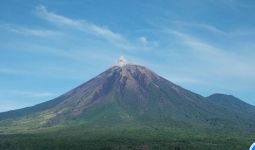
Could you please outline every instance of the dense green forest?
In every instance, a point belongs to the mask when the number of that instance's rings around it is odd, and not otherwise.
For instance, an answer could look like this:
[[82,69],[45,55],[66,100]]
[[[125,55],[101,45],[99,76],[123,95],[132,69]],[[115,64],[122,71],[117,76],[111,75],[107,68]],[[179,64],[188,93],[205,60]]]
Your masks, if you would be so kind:
[[52,128],[51,130],[41,130],[40,132],[36,132],[15,134],[2,134],[0,137],[0,149],[9,150],[71,150],[97,149],[101,150],[114,149],[118,150],[135,149],[140,150],[150,149],[183,150],[225,150],[229,149],[234,150],[239,150],[248,149],[250,144],[255,140],[254,136],[252,134],[232,133],[230,134],[221,132],[221,133],[214,131],[208,131],[205,129],[188,129],[147,127],[139,128],[131,128],[127,129],[123,128],[113,128],[109,129],[97,128],[87,128],[80,126],[76,126],[65,129]]

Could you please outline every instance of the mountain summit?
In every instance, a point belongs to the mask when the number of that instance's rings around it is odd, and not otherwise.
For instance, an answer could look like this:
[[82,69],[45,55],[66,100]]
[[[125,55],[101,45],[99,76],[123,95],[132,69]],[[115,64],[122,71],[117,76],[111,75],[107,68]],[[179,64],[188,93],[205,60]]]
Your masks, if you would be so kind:
[[127,64],[127,60],[123,57],[125,56],[120,56],[120,58],[118,60],[118,65],[121,67]]
[[[221,128],[234,127],[232,128],[246,127],[253,128],[255,123],[254,117],[232,109],[226,109],[227,106],[217,103],[198,94],[194,93],[179,86],[158,75],[144,66],[136,65],[126,63],[125,57],[120,57],[118,64],[108,69],[94,78],[66,93],[52,100],[30,107],[3,113],[0,114],[0,127],[1,125],[1,120],[7,122],[12,125],[23,125],[27,127],[27,124],[33,124],[33,128],[45,128],[69,123],[96,124],[98,125],[103,124],[114,125],[130,123],[141,123],[146,125],[161,124],[168,126],[179,125],[190,125],[200,127]],[[255,108],[249,104],[250,111],[255,113]]]

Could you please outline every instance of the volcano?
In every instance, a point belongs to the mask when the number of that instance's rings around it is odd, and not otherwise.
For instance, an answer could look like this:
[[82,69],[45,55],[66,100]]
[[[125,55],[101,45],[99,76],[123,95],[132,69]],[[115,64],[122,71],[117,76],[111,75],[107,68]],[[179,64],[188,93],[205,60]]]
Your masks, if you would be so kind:
[[60,128],[65,130],[65,132],[74,132],[68,129],[74,126],[79,126],[79,128],[71,128],[76,131],[73,135],[79,134],[77,132],[94,130],[95,128],[101,131],[110,131],[121,128],[125,131],[131,129],[138,128],[143,130],[149,128],[155,132],[161,134],[161,129],[179,129],[183,131],[196,129],[196,133],[189,131],[191,135],[200,133],[200,130],[215,131],[220,135],[225,135],[234,132],[248,133],[255,130],[255,107],[244,102],[234,96],[221,94],[214,94],[208,97],[204,97],[181,87],[160,76],[154,72],[143,66],[132,64],[127,64],[125,59],[121,57],[118,64],[111,67],[97,76],[64,94],[54,99],[34,106],[2,113],[0,113],[0,132],[5,133],[17,133],[38,132],[42,130],[48,132],[53,129]]
[[[44,127],[45,128],[58,125],[82,120],[86,123],[107,123],[112,124],[136,122],[149,123],[162,123],[166,125],[172,125],[175,123],[189,124],[195,126],[220,127],[248,127],[253,128],[255,123],[255,108],[252,106],[236,98],[232,97],[233,101],[226,97],[224,102],[224,96],[218,97],[214,95],[207,98],[183,88],[175,84],[160,76],[143,66],[126,63],[124,58],[120,58],[118,65],[113,66],[94,78],[66,93],[52,100],[27,108],[1,113],[0,118],[2,121],[7,120],[14,121],[19,120],[23,125],[22,120],[26,120],[26,123],[36,120],[39,122],[33,123],[34,128]],[[249,112],[238,111],[238,107],[232,108],[234,104],[238,106],[238,102],[241,102],[240,107],[244,105]],[[31,118],[28,122],[28,118]]]

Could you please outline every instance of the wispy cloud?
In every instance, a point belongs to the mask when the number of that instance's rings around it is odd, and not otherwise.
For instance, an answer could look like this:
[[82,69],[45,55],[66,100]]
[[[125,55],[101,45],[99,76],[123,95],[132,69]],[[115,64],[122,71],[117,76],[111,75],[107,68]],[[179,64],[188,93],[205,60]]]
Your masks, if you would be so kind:
[[210,69],[211,72],[222,74],[226,74],[229,76],[249,77],[253,78],[255,74],[255,70],[253,66],[255,63],[253,60],[248,60],[248,57],[240,55],[239,53],[236,53],[230,50],[222,49],[214,46],[206,42],[187,34],[177,31],[172,30],[168,30],[168,32],[178,37],[182,40],[185,45],[189,47],[191,51],[194,56],[200,59],[205,63],[207,63],[207,66],[212,66]]
[[11,75],[9,74],[14,75],[24,75],[32,73],[32,72],[25,70],[16,69],[12,69],[8,67],[9,68],[0,68],[0,74],[4,74]]
[[143,36],[142,36],[138,38],[138,42],[145,47],[149,48],[150,47],[154,47],[158,46],[158,42],[154,41],[150,41],[147,37]]
[[36,7],[36,12],[35,10],[36,15],[45,20],[61,28],[65,27],[75,29],[73,30],[78,30],[98,37],[104,39],[112,44],[125,50],[135,50],[139,49],[141,50],[156,46],[156,42],[152,42],[147,40],[148,39],[144,36],[138,38],[138,41],[127,38],[122,34],[111,30],[107,27],[105,26],[101,26],[93,23],[86,20],[80,20],[74,19],[64,16],[58,14],[50,11],[44,6],[40,5]]
[[232,37],[236,36],[236,37],[240,36],[244,36],[255,35],[255,31],[254,28],[236,29],[227,29],[230,31],[226,31],[210,24],[197,22],[191,22],[175,20],[176,21],[170,21],[175,24],[175,26],[181,27],[190,31],[192,31],[194,29],[205,30],[211,32],[209,33],[214,33],[219,35],[220,36],[225,36]]
[[46,97],[44,98],[50,97],[57,96],[57,93],[47,92],[42,92],[28,91],[11,91],[12,94],[19,96],[34,98],[42,98]]
[[9,90],[7,91],[1,90],[0,95],[0,112],[2,112],[26,107],[38,104],[38,102],[47,100],[57,97],[55,96],[59,96],[59,93],[47,92],[32,91],[16,90]]
[[20,108],[23,108],[27,105],[23,104],[25,103],[21,104],[17,102],[12,100],[0,99],[0,112],[3,112],[13,110]]
[[254,1],[250,1],[236,0],[223,0],[225,1],[219,0],[210,0],[210,1],[215,3],[216,2],[221,4],[225,4],[227,6],[234,8],[238,7],[245,8],[249,8],[247,9],[252,8],[250,9],[255,8],[255,6],[253,2]]
[[142,36],[141,38],[140,36],[138,40],[145,45],[147,45],[149,43],[146,37]]
[[207,30],[211,32],[222,34],[225,35],[223,34],[227,34],[226,32],[212,25],[204,23],[193,22],[179,21],[175,20],[177,21],[172,21],[173,23],[179,26],[189,27],[194,28],[199,28]]
[[46,29],[42,29],[30,28],[19,26],[11,24],[2,24],[1,26],[0,24],[0,28],[10,32],[12,32],[25,35],[29,35],[42,37],[46,37],[60,35],[60,33],[56,31]]
[[134,47],[124,36],[119,33],[111,31],[111,30],[104,26],[99,26],[85,20],[77,20],[73,19],[63,16],[57,14],[52,12],[48,11],[46,7],[42,5],[40,5],[36,7],[36,14],[43,19],[44,19],[58,26],[62,27],[64,26],[80,30],[81,31],[95,35],[104,39],[110,42],[116,46],[127,49],[134,49]]
[[173,82],[177,84],[204,84],[205,82],[203,80],[196,78],[188,76],[172,75],[170,76],[166,76],[166,78]]
[[[51,78],[60,79],[77,80],[84,80],[84,76],[80,75],[75,75],[79,72],[77,70],[81,69],[80,68],[76,69],[69,68],[71,69],[66,70],[66,67],[57,67],[53,66],[49,67],[41,67],[35,66],[29,69],[27,68],[1,68],[0,71],[0,77],[3,76],[8,76],[12,75],[13,76],[24,77],[37,78],[35,77],[44,78]],[[85,74],[85,70],[83,73]]]

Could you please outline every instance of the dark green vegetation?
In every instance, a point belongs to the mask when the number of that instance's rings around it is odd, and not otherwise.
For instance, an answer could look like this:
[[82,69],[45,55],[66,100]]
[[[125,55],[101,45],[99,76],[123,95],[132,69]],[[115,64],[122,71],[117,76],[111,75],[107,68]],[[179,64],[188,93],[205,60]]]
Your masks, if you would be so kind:
[[115,66],[107,70],[98,76],[61,96],[50,101],[31,107],[3,113],[0,114],[0,129],[1,135],[0,149],[172,149],[176,150],[195,149],[247,149],[253,140],[255,128],[255,107],[243,102],[235,97],[221,94],[215,94],[206,98],[176,85],[152,72],[144,67],[135,65],[128,65],[121,67]]
[[102,129],[89,128],[82,126],[77,126],[73,127],[69,127],[65,129],[56,129],[39,133],[7,135],[0,136],[1,139],[0,144],[0,149],[11,149],[9,150],[18,149],[35,150],[58,149],[62,150],[69,149],[75,150],[90,149],[153,149],[186,150],[229,150],[227,149],[239,150],[248,149],[249,145],[255,140],[252,135],[220,134],[215,132],[198,129],[187,129],[169,128],[135,127],[129,126],[125,128],[100,128]]

